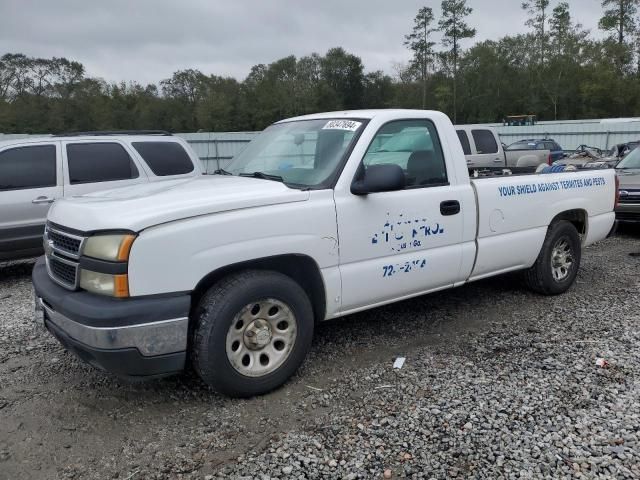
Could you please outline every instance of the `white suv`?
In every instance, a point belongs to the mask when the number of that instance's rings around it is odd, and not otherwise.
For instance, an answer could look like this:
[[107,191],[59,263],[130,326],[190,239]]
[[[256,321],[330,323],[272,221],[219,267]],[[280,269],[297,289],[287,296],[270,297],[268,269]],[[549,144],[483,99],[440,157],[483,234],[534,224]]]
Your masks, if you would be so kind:
[[0,261],[29,257],[42,254],[42,237],[48,209],[56,199],[137,184],[172,179],[189,178],[203,174],[201,164],[197,156],[183,139],[158,131],[132,132],[90,132],[65,136],[53,136],[15,140],[0,142]]

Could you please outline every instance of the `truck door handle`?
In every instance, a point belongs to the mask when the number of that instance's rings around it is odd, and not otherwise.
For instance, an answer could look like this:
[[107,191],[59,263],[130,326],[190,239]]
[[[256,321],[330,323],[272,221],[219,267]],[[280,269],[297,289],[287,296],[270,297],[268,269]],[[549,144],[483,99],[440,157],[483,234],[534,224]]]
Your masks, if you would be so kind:
[[49,203],[49,204],[54,202],[54,200],[55,199],[44,196],[40,196],[32,200],[32,203],[35,204],[45,204]]
[[460,211],[460,203],[456,200],[449,200],[447,201],[443,201],[440,205],[440,209],[441,215],[446,216],[450,216],[458,214]]
[[502,159],[500,158],[496,158],[495,157],[494,162],[502,162]]

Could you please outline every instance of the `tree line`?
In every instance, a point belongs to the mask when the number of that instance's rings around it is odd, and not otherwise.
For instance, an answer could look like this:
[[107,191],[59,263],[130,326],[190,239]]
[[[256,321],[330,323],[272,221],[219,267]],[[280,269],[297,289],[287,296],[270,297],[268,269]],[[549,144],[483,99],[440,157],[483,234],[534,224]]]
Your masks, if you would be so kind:
[[243,81],[186,68],[155,84],[142,85],[134,81],[113,83],[89,76],[81,63],[63,58],[35,58],[9,52],[0,57],[0,133],[40,133],[68,131],[121,129],[162,129],[172,131],[258,131],[278,119],[322,111],[367,108],[425,108],[442,110],[458,123],[498,122],[508,115],[533,114],[544,120],[635,116],[640,114],[640,22],[638,15],[639,0],[603,0],[599,28],[605,35],[594,35],[574,20],[567,1],[527,0],[521,6],[527,13],[526,32],[471,44],[477,30],[467,20],[472,11],[465,0],[442,0],[440,19],[428,5],[419,10],[403,44],[413,53],[408,64],[397,64],[393,75],[378,71],[366,71],[361,58],[336,46],[322,55],[315,53],[302,57],[289,56],[267,64],[255,65]]

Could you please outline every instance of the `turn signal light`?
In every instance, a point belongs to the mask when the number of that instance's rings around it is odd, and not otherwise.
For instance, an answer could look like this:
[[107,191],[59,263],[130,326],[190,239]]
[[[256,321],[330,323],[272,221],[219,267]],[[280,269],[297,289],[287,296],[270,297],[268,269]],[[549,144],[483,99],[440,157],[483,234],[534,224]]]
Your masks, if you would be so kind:
[[114,297],[119,298],[129,298],[128,278],[128,274],[120,274],[114,276]]

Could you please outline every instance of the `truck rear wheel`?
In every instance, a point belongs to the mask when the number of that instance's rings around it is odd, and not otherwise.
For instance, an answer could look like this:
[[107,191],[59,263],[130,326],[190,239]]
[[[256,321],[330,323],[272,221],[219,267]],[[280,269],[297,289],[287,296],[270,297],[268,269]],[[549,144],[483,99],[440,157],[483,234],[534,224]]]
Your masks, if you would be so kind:
[[312,307],[308,297],[304,291],[294,280],[278,272],[266,271],[245,271],[228,276],[213,286],[202,298],[195,312],[195,326],[192,345],[192,361],[195,369],[203,381],[221,393],[236,397],[247,397],[265,393],[278,387],[291,377],[302,363],[311,345],[314,323]]
[[579,269],[581,258],[581,242],[580,237],[574,225],[567,221],[562,220],[554,223],[549,227],[546,237],[538,257],[534,265],[526,271],[524,276],[528,287],[537,292],[546,295],[555,295],[563,293],[569,289],[574,282]]

